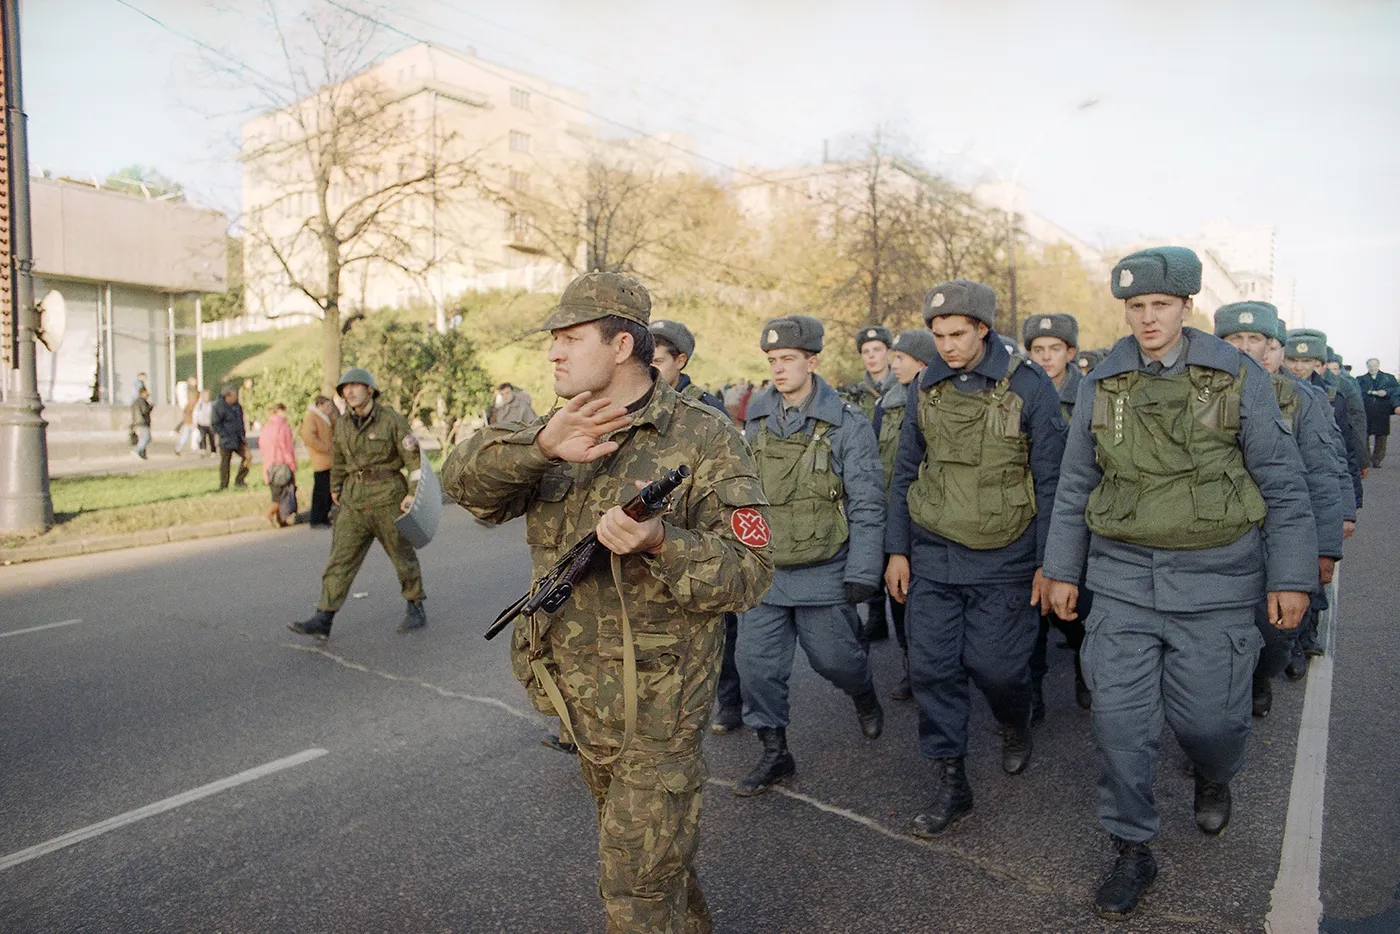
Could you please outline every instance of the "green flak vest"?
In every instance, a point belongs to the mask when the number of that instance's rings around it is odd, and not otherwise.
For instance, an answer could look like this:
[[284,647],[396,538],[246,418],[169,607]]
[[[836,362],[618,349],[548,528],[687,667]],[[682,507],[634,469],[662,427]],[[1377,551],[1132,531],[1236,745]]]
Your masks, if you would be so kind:
[[788,567],[818,563],[834,557],[850,535],[843,502],[844,483],[831,468],[832,445],[828,436],[832,426],[822,421],[808,434],[800,433],[785,439],[779,438],[763,427],[757,436],[753,451],[762,488],[770,503],[765,511],[771,531],[771,554],[775,567]]
[[1289,378],[1280,373],[1272,373],[1271,378],[1276,397],[1282,415],[1294,429],[1295,437],[1297,436],[1297,416],[1301,402],[1297,387]]
[[948,379],[919,392],[919,398],[906,404],[918,404],[917,418],[927,451],[906,499],[911,517],[920,527],[974,550],[990,550],[1005,547],[1021,537],[1037,513],[1033,478],[1029,466],[1029,439],[1021,432],[1022,399],[1010,390],[1010,379],[1021,362],[1014,357],[1005,376],[989,390],[972,393],[959,392]]
[[896,462],[904,414],[904,408],[900,406],[886,409],[883,414],[880,432],[878,438],[878,449],[884,471],[886,491],[888,495]]
[[1241,398],[1246,371],[1243,365],[1236,375],[1191,364],[1182,374],[1160,378],[1136,370],[1097,381],[1091,427],[1096,443],[1096,458],[1104,477],[1090,496],[1086,510],[1087,527],[1100,536],[1144,547],[1177,550],[1196,550],[1231,544],[1263,520],[1268,509],[1244,462],[1238,439]]

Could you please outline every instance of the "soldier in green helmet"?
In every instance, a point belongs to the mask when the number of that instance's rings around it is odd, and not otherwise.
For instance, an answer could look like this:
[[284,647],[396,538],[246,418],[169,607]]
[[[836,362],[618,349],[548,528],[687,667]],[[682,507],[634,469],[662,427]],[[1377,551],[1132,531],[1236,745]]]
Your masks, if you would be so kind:
[[1202,262],[1189,248],[1159,246],[1124,257],[1112,270],[1111,293],[1123,302],[1131,335],[1120,340],[1082,382],[1063,459],[1044,565],[1052,610],[1063,619],[1076,620],[1080,580],[1095,594],[1081,654],[1101,763],[1098,796],[1100,821],[1116,842],[1116,861],[1095,894],[1095,908],[1104,918],[1121,919],[1132,912],[1157,875],[1150,844],[1162,826],[1153,791],[1164,716],[1195,769],[1195,819],[1202,833],[1219,834],[1231,819],[1230,781],[1242,766],[1251,726],[1251,678],[1262,642],[1254,620],[1256,606],[1266,600],[1269,623],[1284,630],[1299,626],[1318,578],[1318,543],[1300,458],[1266,372],[1256,362],[1215,336],[1183,326],[1201,286]]
[[312,618],[287,625],[294,632],[323,640],[329,637],[334,616],[346,600],[353,581],[373,542],[377,539],[388,554],[398,576],[407,607],[398,632],[418,631],[426,626],[422,575],[416,552],[395,526],[396,519],[410,508],[421,472],[421,454],[418,441],[404,416],[379,403],[375,379],[365,368],[349,368],[338,382],[337,393],[346,401],[346,413],[336,424],[332,440],[331,496],[339,508],[334,521],[330,558],[323,576],[322,595]]

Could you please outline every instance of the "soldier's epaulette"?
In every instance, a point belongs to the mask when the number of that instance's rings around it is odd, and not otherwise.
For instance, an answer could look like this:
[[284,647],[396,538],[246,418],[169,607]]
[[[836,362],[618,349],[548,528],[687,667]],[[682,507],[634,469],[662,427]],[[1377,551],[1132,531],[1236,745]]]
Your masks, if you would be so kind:
[[697,398],[693,398],[682,393],[675,393],[682,404],[691,408],[701,410],[718,419],[725,421],[730,421],[711,405]]
[[858,407],[852,403],[847,401],[843,401],[842,406],[844,411],[848,414],[858,416],[860,419],[869,423],[870,419]]

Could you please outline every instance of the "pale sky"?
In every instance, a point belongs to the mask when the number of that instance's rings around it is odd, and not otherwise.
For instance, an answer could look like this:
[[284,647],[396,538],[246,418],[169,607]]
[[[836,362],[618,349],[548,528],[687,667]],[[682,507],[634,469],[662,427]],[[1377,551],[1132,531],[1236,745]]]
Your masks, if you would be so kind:
[[[1012,0],[905,2],[574,0],[514,0],[510,4],[443,0],[398,0],[383,17],[406,33],[531,72],[588,93],[594,114],[652,132],[675,130],[691,135],[700,154],[730,165],[771,167],[820,160],[823,143],[888,122],[900,127],[923,162],[970,181],[987,161],[1008,176],[1039,131],[1088,97],[1102,102],[1062,125],[1029,157],[1022,175],[1033,211],[1101,246],[1144,236],[1190,236],[1205,222],[1223,217],[1241,226],[1272,224],[1278,229],[1276,275],[1297,280],[1297,305],[1359,373],[1372,355],[1393,373],[1400,364],[1400,3],[1375,0],[1312,2],[1019,2]],[[22,25],[24,77],[32,166],[81,177],[137,163],[157,166],[211,206],[237,211],[239,177],[226,143],[237,123],[235,102],[196,81],[198,50],[114,0],[24,0]],[[223,14],[201,0],[130,0],[131,4],[213,47],[234,49],[257,65],[258,2],[226,0]]]

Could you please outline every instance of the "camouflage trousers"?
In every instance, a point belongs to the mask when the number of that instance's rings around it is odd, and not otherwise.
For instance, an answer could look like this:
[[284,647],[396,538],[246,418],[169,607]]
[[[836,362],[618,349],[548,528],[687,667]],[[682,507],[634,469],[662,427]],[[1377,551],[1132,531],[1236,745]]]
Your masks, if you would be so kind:
[[583,777],[597,805],[599,826],[600,892],[604,902],[608,934],[711,934],[714,925],[692,864],[698,847],[702,787],[673,793],[659,783],[649,787],[623,782],[611,767],[600,767],[580,758]]
[[333,612],[338,611],[343,604],[372,543],[377,539],[388,554],[398,576],[404,598],[412,602],[420,602],[425,598],[421,570],[416,552],[397,530],[395,520],[400,513],[397,504],[364,510],[341,504],[334,522],[330,557],[323,578],[323,587],[318,609]]

